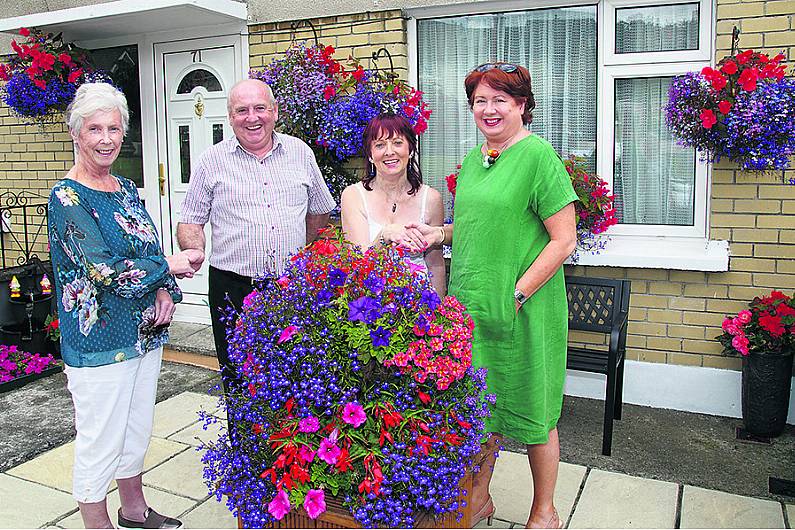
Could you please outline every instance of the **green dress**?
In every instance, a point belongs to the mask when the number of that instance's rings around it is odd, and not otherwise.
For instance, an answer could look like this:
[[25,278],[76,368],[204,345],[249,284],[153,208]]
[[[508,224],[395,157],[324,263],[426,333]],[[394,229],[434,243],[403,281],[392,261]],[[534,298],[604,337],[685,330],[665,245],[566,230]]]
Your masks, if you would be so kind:
[[535,135],[530,135],[506,149],[491,168],[483,168],[480,146],[469,152],[462,164],[456,188],[450,284],[449,292],[465,304],[475,323],[473,342],[473,366],[488,368],[488,391],[497,395],[491,418],[486,423],[487,432],[498,432],[525,444],[547,443],[549,431],[555,427],[561,412],[566,363],[568,309],[562,268],[526,302],[517,315],[514,306],[515,284],[539,255],[550,239],[542,222],[577,198],[561,159],[549,143]]

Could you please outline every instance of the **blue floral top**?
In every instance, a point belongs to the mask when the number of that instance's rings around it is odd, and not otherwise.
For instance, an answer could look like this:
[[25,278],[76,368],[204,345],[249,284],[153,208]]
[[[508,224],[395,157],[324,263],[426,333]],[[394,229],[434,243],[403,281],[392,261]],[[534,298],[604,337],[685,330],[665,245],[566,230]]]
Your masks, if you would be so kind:
[[183,299],[162,252],[155,227],[139,198],[135,185],[129,180],[117,177],[121,185],[118,192],[104,192],[89,188],[72,179],[64,179],[55,184],[49,197],[48,210],[49,237],[61,331],[61,353],[65,364],[75,367],[100,366],[135,358],[164,344],[168,338],[168,326],[154,327],[156,290],[160,288],[167,289],[175,303]]

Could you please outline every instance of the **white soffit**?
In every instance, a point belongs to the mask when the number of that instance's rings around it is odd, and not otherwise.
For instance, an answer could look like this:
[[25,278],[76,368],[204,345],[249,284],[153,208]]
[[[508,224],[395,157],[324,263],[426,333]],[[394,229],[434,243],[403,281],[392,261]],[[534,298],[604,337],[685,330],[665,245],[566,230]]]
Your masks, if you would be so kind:
[[0,32],[17,33],[20,27],[35,27],[47,32],[63,32],[65,40],[76,41],[83,41],[170,30],[179,30],[237,22],[245,22],[247,18],[247,8],[246,4],[230,0],[119,0],[112,2],[33,14],[10,18],[0,19]]

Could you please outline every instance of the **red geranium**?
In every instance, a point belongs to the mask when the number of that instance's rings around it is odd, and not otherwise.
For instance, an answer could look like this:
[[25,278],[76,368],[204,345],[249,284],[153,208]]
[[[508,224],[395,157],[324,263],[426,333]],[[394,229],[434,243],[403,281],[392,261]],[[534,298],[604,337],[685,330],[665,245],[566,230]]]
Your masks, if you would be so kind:
[[724,353],[733,354],[738,352],[743,355],[756,354],[768,354],[791,355],[795,349],[795,301],[780,291],[773,290],[768,296],[756,297],[749,305],[749,309],[743,309],[735,318],[727,317],[722,324],[723,332],[717,339],[724,345]]

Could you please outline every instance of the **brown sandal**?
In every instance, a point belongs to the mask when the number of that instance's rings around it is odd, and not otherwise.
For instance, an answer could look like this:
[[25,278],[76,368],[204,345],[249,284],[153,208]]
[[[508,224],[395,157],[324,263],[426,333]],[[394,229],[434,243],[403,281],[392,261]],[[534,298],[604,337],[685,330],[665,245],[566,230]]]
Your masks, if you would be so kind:
[[162,515],[158,513],[151,508],[147,508],[144,514],[144,521],[135,521],[124,518],[122,514],[121,508],[119,508],[118,515],[118,526],[126,528],[159,529],[175,529],[182,528],[183,524],[180,520]]

